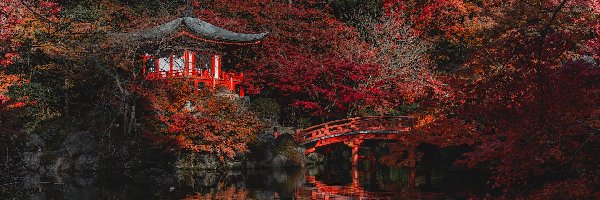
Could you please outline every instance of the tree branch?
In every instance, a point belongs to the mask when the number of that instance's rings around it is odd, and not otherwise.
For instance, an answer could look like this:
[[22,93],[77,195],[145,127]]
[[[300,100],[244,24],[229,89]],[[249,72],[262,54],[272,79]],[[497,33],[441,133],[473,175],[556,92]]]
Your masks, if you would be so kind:
[[564,8],[565,5],[568,0],[562,0],[561,2],[553,12],[551,18],[547,23],[545,26],[544,30],[542,30],[541,37],[545,37],[547,33],[550,29],[552,24],[558,15],[558,14],[562,8]]
[[24,0],[20,0],[21,4],[29,11],[33,14],[35,15],[42,20],[47,22],[49,23],[56,24],[60,24],[55,22],[54,22],[49,19],[46,17],[40,14],[35,11],[29,6],[26,4]]

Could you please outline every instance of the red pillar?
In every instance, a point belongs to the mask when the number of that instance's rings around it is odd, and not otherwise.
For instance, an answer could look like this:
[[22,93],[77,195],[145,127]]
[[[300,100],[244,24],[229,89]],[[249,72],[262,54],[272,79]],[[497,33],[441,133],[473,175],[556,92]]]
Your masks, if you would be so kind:
[[221,55],[219,54],[215,55],[217,56],[216,58],[218,62],[217,63],[218,73],[218,77],[219,79],[222,78],[223,73],[222,68]]
[[213,87],[216,87],[218,80],[220,77],[221,69],[220,64],[221,66],[220,60],[220,56],[217,54],[213,54],[211,59],[212,71]]
[[189,71],[189,68],[191,61],[188,50],[184,50],[184,69],[183,76],[187,76]]
[[172,53],[170,56],[169,71],[167,75],[167,77],[172,75],[173,74],[173,70],[174,66],[173,67],[174,61],[174,56]]
[[351,149],[352,147],[352,156],[351,158],[352,162],[352,166],[354,167],[358,165],[359,155],[359,151],[360,145],[363,141],[359,139],[354,139],[354,140],[347,142],[346,145],[348,145]]
[[146,73],[147,64],[147,60],[149,56],[146,54],[144,54],[143,59],[142,74],[142,75],[145,79],[147,78]]
[[[244,97],[244,90],[243,86],[240,85],[240,97]],[[240,73],[240,81],[244,82],[243,81],[244,77],[244,74],[242,73]],[[234,89],[235,91],[235,88]]]
[[160,58],[155,57],[155,77],[156,79],[160,79],[161,74],[160,73],[160,69],[159,62]]
[[358,165],[359,151],[359,147],[360,146],[356,145],[352,147],[352,164],[353,166],[357,166]]
[[195,65],[196,67],[196,55],[198,54],[191,52],[190,51],[191,55],[191,62],[190,64],[192,76],[196,76]]
[[227,78],[229,78],[228,88],[230,91],[234,91],[233,84],[233,77],[231,76]]
[[353,167],[352,172],[352,183],[351,185],[353,190],[356,190],[351,192],[358,192],[358,190],[360,187],[359,181],[359,177],[358,175],[359,173],[357,168],[355,167]]
[[213,57],[212,61],[213,75],[215,79],[219,79],[222,72],[221,71],[221,58],[219,54],[214,54]]

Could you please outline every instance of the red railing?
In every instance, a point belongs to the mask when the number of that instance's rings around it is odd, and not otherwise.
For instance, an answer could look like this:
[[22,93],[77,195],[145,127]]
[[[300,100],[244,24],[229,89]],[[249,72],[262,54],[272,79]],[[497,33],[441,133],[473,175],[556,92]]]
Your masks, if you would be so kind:
[[314,126],[301,130],[297,131],[295,136],[297,141],[303,144],[321,139],[339,136],[348,133],[354,133],[362,131],[375,133],[377,131],[408,131],[409,127],[410,117],[402,116],[395,117],[361,117],[338,120]]
[[[235,91],[237,86],[242,83],[244,77],[243,73],[235,73],[225,72],[220,74],[219,78],[215,78],[213,74],[211,74],[206,70],[196,71],[198,70],[190,71],[187,73],[183,70],[178,71],[174,70],[172,71],[166,71],[150,72],[145,74],[145,80],[156,80],[174,78],[186,78],[190,81],[194,82],[196,86],[200,83],[202,83],[206,86],[212,86],[214,87],[219,86],[223,86],[227,88],[231,91]],[[240,88],[240,96],[243,96],[243,90],[244,89]]]

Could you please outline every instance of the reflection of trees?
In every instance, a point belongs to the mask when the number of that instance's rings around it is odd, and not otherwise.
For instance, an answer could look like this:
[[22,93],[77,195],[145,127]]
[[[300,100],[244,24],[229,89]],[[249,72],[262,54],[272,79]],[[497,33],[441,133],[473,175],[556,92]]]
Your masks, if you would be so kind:
[[295,190],[303,185],[305,181],[305,170],[291,169],[270,169],[266,170],[254,169],[247,170],[222,172],[209,170],[189,171],[182,171],[178,172],[179,186],[177,190],[183,194],[185,199],[222,199],[226,198],[233,199],[273,199],[277,197],[284,199],[288,199],[294,196]]
[[206,187],[214,187],[218,186],[218,183],[223,181],[221,179],[226,177],[219,175],[217,171],[207,170],[203,170],[201,171],[180,171],[177,175],[180,183],[191,188]]
[[248,199],[248,190],[242,185],[237,184],[237,180],[245,178],[239,174],[241,173],[224,173],[216,171],[206,170],[200,171],[187,171],[179,173],[178,177],[182,186],[186,187],[191,190],[183,199]]

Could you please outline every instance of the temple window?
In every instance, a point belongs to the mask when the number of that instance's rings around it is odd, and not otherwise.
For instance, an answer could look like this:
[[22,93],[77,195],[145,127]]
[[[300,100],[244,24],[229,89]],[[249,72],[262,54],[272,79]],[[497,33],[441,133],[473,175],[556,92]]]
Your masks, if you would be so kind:
[[159,71],[167,72],[170,71],[170,57],[161,57],[160,59],[159,57],[158,63],[159,67]]
[[146,59],[146,68],[147,66],[146,71],[148,73],[152,73],[156,72],[156,59],[152,57],[148,57],[150,58]]
[[177,72],[183,72],[185,68],[185,56],[184,58],[183,53],[178,53],[173,59],[173,70]]
[[209,54],[205,53],[195,53],[196,58],[196,62],[194,67],[197,72],[200,73],[204,70],[208,70],[209,75],[210,74],[212,70],[211,69],[211,59]]

